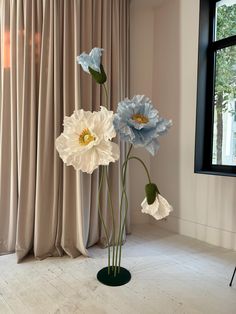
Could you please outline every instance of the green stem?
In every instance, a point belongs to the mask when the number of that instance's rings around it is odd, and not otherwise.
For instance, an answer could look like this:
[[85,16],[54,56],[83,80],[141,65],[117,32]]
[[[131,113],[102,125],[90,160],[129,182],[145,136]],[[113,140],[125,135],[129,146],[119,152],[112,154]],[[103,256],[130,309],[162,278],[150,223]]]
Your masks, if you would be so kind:
[[101,191],[103,183],[104,172],[104,168],[102,165],[101,170],[101,175],[99,184],[98,195],[98,211],[100,219],[102,223],[103,229],[104,227],[105,235],[107,240],[108,250],[108,274],[110,274],[110,244],[108,232],[106,225],[101,212],[101,206],[100,201]]
[[106,167],[106,178],[108,190],[108,195],[109,205],[111,210],[112,218],[112,246],[113,250],[112,257],[112,270],[114,270],[115,254],[115,240],[116,236],[115,223],[114,209],[112,200],[110,187],[109,182],[108,171],[108,167]]
[[128,200],[126,192],[125,193],[125,202],[126,200],[125,207],[125,211],[124,218],[121,230],[120,240],[119,245],[119,250],[118,267],[118,273],[120,272],[120,268],[122,252],[122,243],[124,232],[125,225],[127,216],[128,208]]
[[117,263],[119,248],[122,244],[122,239],[121,235],[122,227],[122,216],[123,202],[124,196],[126,201],[125,214],[125,218],[126,216],[128,204],[128,200],[125,187],[126,174],[127,170],[127,164],[129,156],[131,152],[133,146],[131,144],[125,160],[122,166],[121,173],[122,191],[120,206],[120,215],[119,230],[119,234],[118,234],[116,250],[115,265],[114,276],[116,276],[117,272]]
[[135,159],[139,161],[143,166],[146,172],[149,182],[150,184],[151,182],[151,181],[150,177],[149,172],[146,165],[145,164],[140,158],[135,156],[130,156],[132,157],[129,157],[127,162],[132,159]]
[[[118,274],[120,271],[121,258],[122,248],[122,242],[125,226],[127,214],[128,208],[128,203],[127,196],[126,194],[126,199],[125,214],[123,222],[121,229],[121,233],[120,238],[121,241],[119,241],[119,257],[118,270]],[[135,156],[130,156],[132,157],[127,156],[126,160],[123,165],[122,168],[122,172],[123,174],[123,169],[124,167],[127,168],[128,161],[134,159],[138,160],[143,166],[146,172],[149,182],[150,184],[151,182],[151,181],[150,177],[149,172],[145,164],[140,158]],[[124,175],[123,181],[125,184],[126,177],[126,172],[125,170]],[[124,183],[123,186],[125,189],[125,185]]]
[[104,88],[106,101],[105,106],[108,110],[109,109],[108,106],[108,92],[105,84],[102,84],[103,88]]

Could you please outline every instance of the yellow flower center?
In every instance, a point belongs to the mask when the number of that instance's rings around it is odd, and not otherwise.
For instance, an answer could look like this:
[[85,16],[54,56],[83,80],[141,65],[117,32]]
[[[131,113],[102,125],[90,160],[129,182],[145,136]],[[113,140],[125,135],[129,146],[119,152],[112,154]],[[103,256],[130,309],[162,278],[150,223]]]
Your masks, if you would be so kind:
[[141,114],[134,114],[132,117],[133,120],[140,124],[145,124],[149,122],[149,119],[145,116]]
[[85,128],[81,133],[79,136],[79,141],[80,145],[85,146],[89,144],[90,142],[95,140],[95,138],[91,133],[88,128]]

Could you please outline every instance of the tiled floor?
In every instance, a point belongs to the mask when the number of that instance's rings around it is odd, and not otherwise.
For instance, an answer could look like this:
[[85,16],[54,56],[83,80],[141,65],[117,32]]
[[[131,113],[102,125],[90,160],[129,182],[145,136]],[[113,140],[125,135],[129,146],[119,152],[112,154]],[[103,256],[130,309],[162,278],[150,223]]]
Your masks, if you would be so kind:
[[100,313],[145,314],[200,313],[215,314],[219,313],[226,314],[236,314],[236,279],[231,289],[228,285],[236,262],[236,252],[214,247],[198,241],[158,229],[155,225],[135,226],[132,234],[127,239],[123,252],[123,266],[129,269],[132,274],[132,280],[127,285],[120,287],[107,287],[100,284],[96,279],[96,274],[99,269],[106,265],[106,251],[96,247],[90,249],[91,258],[80,257],[76,259],[71,259],[67,257],[59,258],[51,258],[41,261],[37,261],[31,258],[20,264],[16,264],[16,259],[14,255],[0,256],[0,313],[25,313],[76,313],[95,314]]

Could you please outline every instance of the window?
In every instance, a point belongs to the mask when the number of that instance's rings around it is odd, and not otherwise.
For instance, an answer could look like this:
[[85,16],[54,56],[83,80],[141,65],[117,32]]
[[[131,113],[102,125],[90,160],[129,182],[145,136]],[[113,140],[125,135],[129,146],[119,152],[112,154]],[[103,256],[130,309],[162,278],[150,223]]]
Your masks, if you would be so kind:
[[236,159],[236,132],[234,132],[233,137],[233,157],[235,161]]
[[236,176],[236,163],[235,150],[236,140],[235,136],[236,132],[236,0],[200,0],[199,46],[198,73],[197,109],[196,132],[195,159],[195,172],[222,175]]

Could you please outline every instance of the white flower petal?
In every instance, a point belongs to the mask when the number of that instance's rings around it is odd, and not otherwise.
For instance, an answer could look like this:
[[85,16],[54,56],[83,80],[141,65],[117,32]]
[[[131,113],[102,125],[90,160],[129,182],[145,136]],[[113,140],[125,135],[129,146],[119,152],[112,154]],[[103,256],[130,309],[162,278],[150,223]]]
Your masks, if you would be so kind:
[[[64,131],[56,140],[56,148],[58,151],[60,156],[66,165],[72,165],[76,170],[80,170],[84,172],[91,173],[100,165],[107,165],[111,162],[114,162],[119,159],[119,148],[117,144],[111,142],[110,139],[116,135],[113,125],[113,113],[102,106],[101,111],[97,112],[84,111],[83,109],[75,111],[70,117],[65,117],[64,124]],[[92,139],[86,143],[82,141],[81,144],[81,133],[83,137],[84,132],[88,132]]]
[[113,123],[114,118],[114,114],[113,111],[110,111],[105,108],[106,107],[101,106],[101,110],[98,112],[96,112],[96,116],[94,122],[94,132],[96,132],[96,134],[103,134],[104,139],[106,140],[110,140],[116,136],[116,134]]
[[157,197],[153,204],[149,205],[147,202],[147,201],[146,197],[141,204],[142,210],[141,209],[142,213],[144,213],[149,214],[153,216],[158,210],[159,208],[159,202]]
[[170,212],[173,211],[173,208],[168,202],[162,195],[158,194],[159,203],[160,203],[159,211],[161,216],[169,215]]
[[156,197],[156,199],[153,204],[149,205],[146,198],[143,201],[141,205],[142,209],[142,213],[144,213],[148,214],[152,216],[156,219],[159,220],[164,218],[168,216],[173,209],[166,199],[159,194],[158,193],[158,197]]

